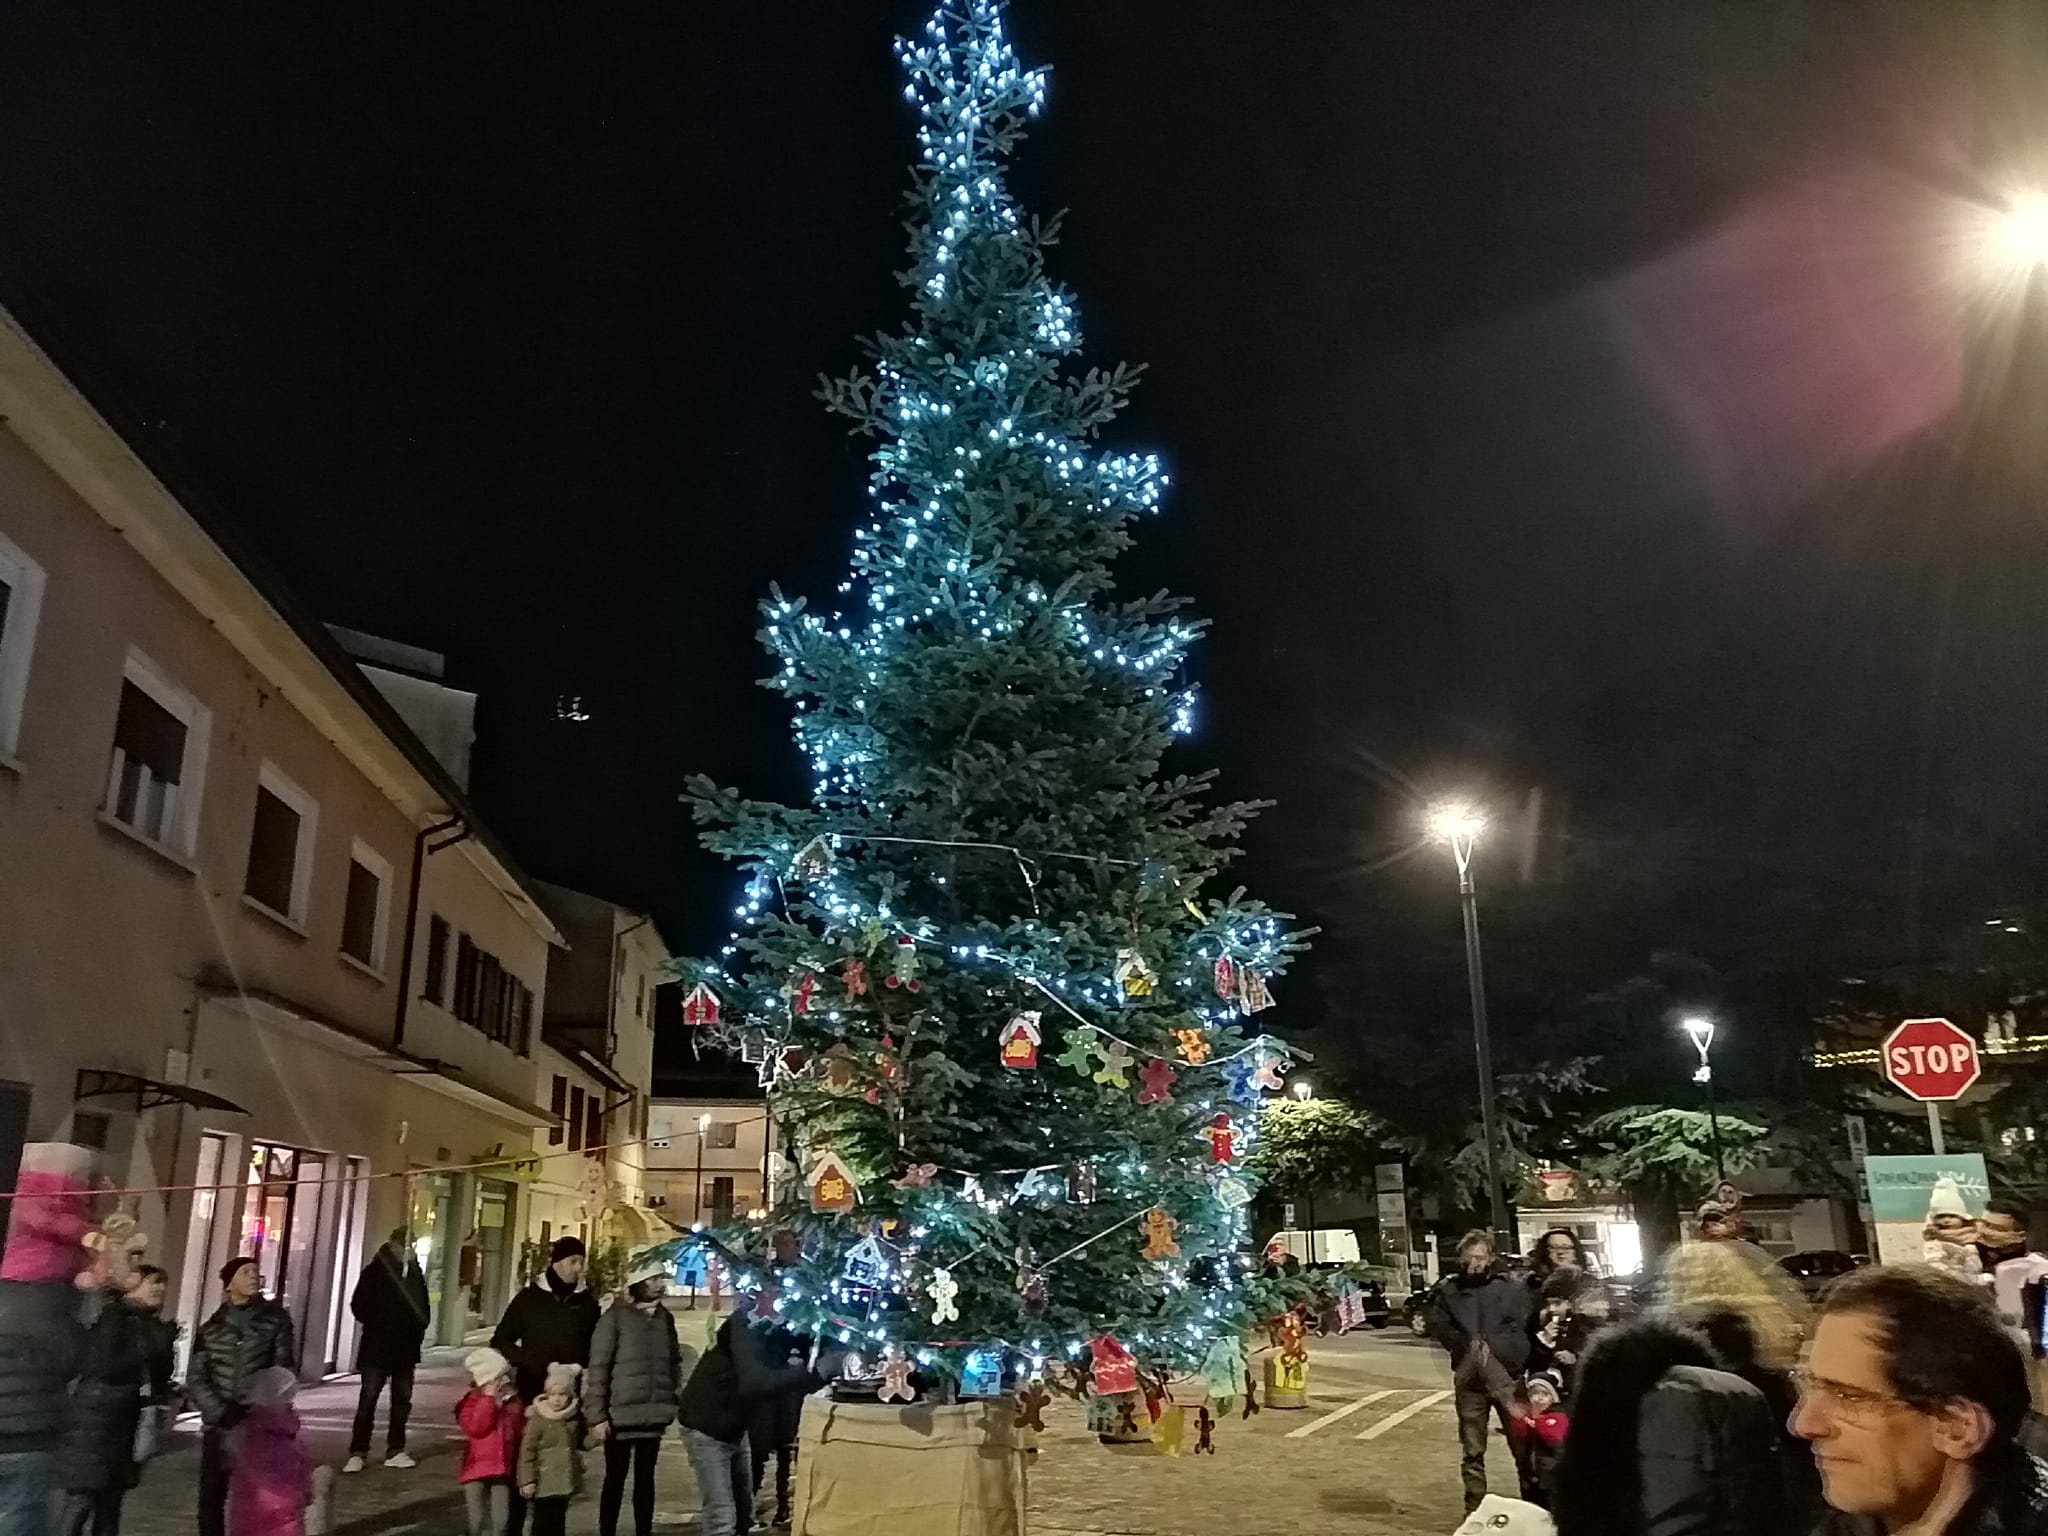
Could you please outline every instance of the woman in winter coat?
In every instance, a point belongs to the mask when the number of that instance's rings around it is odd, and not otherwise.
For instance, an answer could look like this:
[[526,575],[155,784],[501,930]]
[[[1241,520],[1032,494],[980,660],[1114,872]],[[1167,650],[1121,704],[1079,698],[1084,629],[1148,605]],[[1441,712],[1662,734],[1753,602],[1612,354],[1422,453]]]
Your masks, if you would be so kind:
[[1580,1370],[1552,1508],[1558,1536],[1776,1536],[1789,1530],[1777,1460],[1779,1438],[1785,1433],[1757,1388],[1717,1366],[1704,1338],[1662,1318],[1648,1318],[1607,1328],[1592,1344]]
[[655,1471],[661,1436],[675,1420],[682,1377],[680,1344],[673,1317],[662,1304],[670,1263],[647,1257],[644,1251],[628,1260],[626,1297],[603,1314],[592,1337],[589,1368],[584,1378],[583,1406],[591,1437],[604,1445],[604,1475],[599,1504],[599,1536],[615,1536],[628,1472],[632,1474],[635,1536],[651,1536],[655,1499]]
[[118,1528],[122,1500],[140,1477],[135,1451],[143,1417],[169,1398],[173,1354],[171,1330],[157,1315],[165,1298],[168,1277],[160,1267],[142,1266],[127,1292],[103,1291],[98,1314],[87,1332],[78,1371],[70,1385],[56,1467],[56,1481],[66,1493],[58,1528],[62,1536],[111,1536]]

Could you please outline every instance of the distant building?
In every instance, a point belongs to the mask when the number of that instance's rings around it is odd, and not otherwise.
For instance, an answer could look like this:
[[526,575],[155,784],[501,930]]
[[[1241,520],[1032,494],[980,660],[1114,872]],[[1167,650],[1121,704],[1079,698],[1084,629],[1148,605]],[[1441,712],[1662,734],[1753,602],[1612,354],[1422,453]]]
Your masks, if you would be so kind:
[[405,1227],[428,1272],[437,1340],[455,1342],[493,1322],[514,1283],[527,1198],[516,1161],[556,1116],[534,1095],[553,923],[463,793],[473,703],[385,659],[364,671],[238,543],[230,527],[140,434],[113,426],[10,316],[0,315],[0,1188],[11,1188],[22,1140],[67,1139],[99,1149],[99,1171],[151,1234],[150,1256],[173,1273],[171,1312],[188,1330],[217,1304],[219,1263],[247,1252],[298,1323],[302,1373],[312,1377],[351,1365],[355,1328],[345,1303],[359,1265],[392,1228]]
[[771,1209],[781,1183],[782,1142],[763,1097],[658,1097],[651,1106],[645,1179],[654,1207],[677,1226],[718,1225]]

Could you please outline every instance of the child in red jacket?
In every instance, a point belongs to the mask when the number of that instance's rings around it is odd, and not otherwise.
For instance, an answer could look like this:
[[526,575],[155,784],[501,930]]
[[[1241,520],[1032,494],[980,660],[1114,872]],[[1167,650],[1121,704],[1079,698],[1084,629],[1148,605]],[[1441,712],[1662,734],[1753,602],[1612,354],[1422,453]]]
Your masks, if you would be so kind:
[[1556,1473],[1569,1425],[1568,1415],[1561,1409],[1561,1382],[1554,1371],[1531,1372],[1521,1388],[1526,1411],[1511,1418],[1508,1434],[1515,1449],[1523,1499],[1548,1508],[1555,1490]]
[[503,1536],[509,1524],[519,1445],[525,1421],[525,1408],[516,1396],[514,1371],[502,1353],[487,1347],[474,1350],[464,1360],[475,1386],[457,1404],[456,1417],[467,1439],[459,1475],[465,1501],[468,1536]]

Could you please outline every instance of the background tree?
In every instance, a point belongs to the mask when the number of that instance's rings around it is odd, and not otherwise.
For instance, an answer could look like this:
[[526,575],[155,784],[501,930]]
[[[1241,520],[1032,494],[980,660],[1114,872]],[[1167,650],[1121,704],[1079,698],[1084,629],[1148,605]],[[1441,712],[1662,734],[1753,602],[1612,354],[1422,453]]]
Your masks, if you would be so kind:
[[802,1236],[802,1256],[784,1264],[786,1318],[818,1335],[898,1350],[950,1375],[978,1348],[1027,1367],[1110,1332],[1143,1358],[1186,1366],[1262,1311],[1236,1262],[1255,1176],[1246,1163],[1261,1089],[1279,1085],[1280,1045],[1248,1027],[1303,935],[1240,891],[1210,895],[1254,806],[1210,802],[1206,775],[1165,772],[1164,753],[1194,709],[1181,663],[1201,628],[1169,595],[1118,599],[1111,566],[1167,483],[1156,457],[1094,446],[1125,400],[1137,370],[1074,368],[1081,341],[1074,302],[1044,269],[1053,228],[1021,213],[1005,186],[1005,164],[1044,99],[1044,73],[1019,65],[995,0],[961,0],[897,48],[919,121],[908,213],[910,322],[867,343],[870,365],[822,387],[826,405],[877,442],[842,612],[823,617],[777,592],[764,605],[764,639],[816,778],[808,807],[757,802],[700,781],[692,789],[707,845],[751,869],[742,937],[698,973],[697,1010],[765,1067],[774,1112],[793,1133],[805,1174],[773,1215]]

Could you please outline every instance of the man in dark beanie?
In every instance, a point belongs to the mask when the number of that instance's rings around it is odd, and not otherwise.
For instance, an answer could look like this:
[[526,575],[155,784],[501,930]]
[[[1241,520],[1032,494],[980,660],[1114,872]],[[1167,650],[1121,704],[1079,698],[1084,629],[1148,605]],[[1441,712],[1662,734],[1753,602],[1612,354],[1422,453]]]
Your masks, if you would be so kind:
[[246,1395],[253,1378],[270,1367],[284,1367],[297,1374],[298,1363],[292,1318],[284,1308],[264,1297],[262,1272],[254,1258],[242,1256],[228,1260],[219,1273],[224,1294],[220,1306],[196,1331],[185,1383],[189,1398],[200,1414],[203,1427],[198,1485],[199,1508],[196,1524],[200,1536],[223,1536],[229,1477],[229,1435],[247,1411]]
[[601,1313],[600,1301],[583,1283],[586,1252],[583,1242],[574,1236],[562,1236],[551,1246],[549,1267],[513,1297],[489,1342],[514,1364],[520,1397],[530,1403],[541,1394],[548,1365],[555,1363],[588,1364],[592,1337]]

